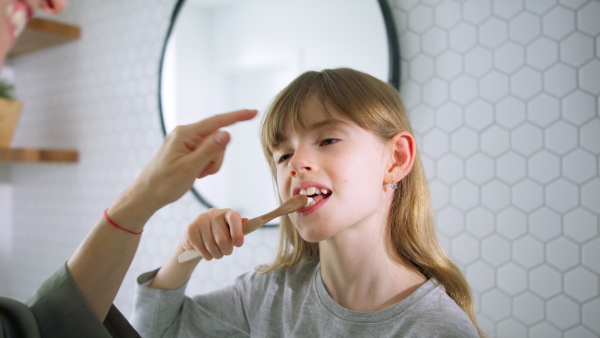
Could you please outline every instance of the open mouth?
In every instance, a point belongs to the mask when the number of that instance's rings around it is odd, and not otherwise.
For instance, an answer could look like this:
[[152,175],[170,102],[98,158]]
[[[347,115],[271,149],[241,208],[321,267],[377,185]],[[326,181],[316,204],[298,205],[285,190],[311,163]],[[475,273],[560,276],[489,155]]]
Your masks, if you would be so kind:
[[306,209],[311,207],[330,197],[333,192],[327,189],[322,189],[314,187],[308,187],[310,188],[300,190],[299,193],[308,196],[308,202],[305,208]]

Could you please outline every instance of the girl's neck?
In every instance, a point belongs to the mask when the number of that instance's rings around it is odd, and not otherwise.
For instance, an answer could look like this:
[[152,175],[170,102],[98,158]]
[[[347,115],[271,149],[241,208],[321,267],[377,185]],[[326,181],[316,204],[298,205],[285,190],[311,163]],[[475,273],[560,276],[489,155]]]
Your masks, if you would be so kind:
[[363,231],[356,229],[348,229],[332,238],[319,243],[321,267],[321,273],[324,285],[332,299],[342,306],[350,310],[366,312],[382,310],[389,307],[407,297],[426,281],[425,277],[400,259],[391,257],[392,253],[389,253],[384,226],[376,230],[372,227],[363,227],[371,231]]

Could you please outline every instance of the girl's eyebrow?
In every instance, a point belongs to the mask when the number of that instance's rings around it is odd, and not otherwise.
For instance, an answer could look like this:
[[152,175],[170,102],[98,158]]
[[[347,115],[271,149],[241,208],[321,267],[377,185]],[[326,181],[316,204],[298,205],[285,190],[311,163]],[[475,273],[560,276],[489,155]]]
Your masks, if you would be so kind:
[[[344,121],[345,120],[333,119],[326,119],[319,121],[312,124],[302,129],[305,130],[315,130],[331,126],[344,125],[348,125],[348,122]],[[278,143],[274,148],[275,150],[279,148],[288,141],[288,136],[284,136]]]

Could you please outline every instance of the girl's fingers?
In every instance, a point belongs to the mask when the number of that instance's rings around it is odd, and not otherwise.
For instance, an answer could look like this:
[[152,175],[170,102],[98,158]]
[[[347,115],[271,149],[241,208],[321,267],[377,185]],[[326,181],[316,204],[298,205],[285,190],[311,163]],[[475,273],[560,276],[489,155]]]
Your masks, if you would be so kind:
[[233,210],[229,210],[225,215],[226,220],[229,225],[229,234],[232,242],[234,246],[239,247],[243,246],[244,236],[242,226],[242,222],[243,220],[239,214],[239,213]]
[[[200,231],[202,238],[203,245],[205,246],[207,253],[206,257],[203,256],[207,261],[216,258],[218,259],[222,257],[222,255],[218,246],[215,241],[212,228],[212,224],[209,226],[201,227]],[[212,218],[211,221],[212,223]]]

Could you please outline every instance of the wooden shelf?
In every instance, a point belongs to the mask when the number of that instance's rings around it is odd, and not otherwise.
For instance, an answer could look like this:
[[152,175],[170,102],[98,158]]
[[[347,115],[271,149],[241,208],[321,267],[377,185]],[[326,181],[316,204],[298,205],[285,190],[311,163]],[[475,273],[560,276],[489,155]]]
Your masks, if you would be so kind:
[[7,56],[14,57],[59,45],[76,40],[80,38],[80,29],[79,27],[58,22],[43,18],[31,18],[27,24],[25,29]]
[[78,152],[74,150],[52,149],[15,148],[0,148],[0,162],[23,163],[54,162],[73,163],[78,161]]

